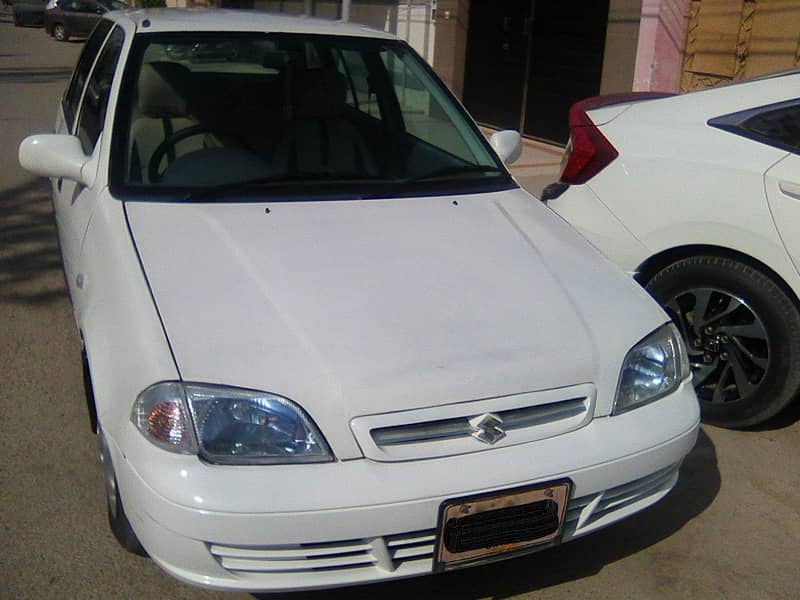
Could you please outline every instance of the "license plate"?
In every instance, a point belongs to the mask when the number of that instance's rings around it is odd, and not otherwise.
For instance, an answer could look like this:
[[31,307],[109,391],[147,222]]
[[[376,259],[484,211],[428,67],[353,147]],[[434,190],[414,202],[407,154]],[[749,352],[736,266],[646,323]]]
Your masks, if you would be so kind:
[[555,542],[560,537],[570,493],[570,482],[564,480],[541,485],[450,500],[442,504],[440,510],[434,569],[438,571],[505,557],[512,554],[523,553]]

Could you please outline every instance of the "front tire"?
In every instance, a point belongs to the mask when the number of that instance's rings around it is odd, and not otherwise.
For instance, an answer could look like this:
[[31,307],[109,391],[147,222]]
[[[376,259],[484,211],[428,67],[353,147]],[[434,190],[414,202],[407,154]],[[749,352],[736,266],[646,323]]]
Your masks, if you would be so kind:
[[737,260],[714,256],[698,256],[680,260],[659,271],[647,284],[646,288],[665,309],[681,331],[689,351],[694,383],[704,422],[730,428],[741,428],[759,424],[774,416],[790,403],[800,387],[800,315],[793,301],[771,277],[759,270]]
[[111,531],[120,545],[127,551],[140,556],[147,556],[146,552],[139,541],[126,516],[107,441],[102,430],[98,430],[98,437],[100,448],[100,459],[103,469],[104,480],[106,493],[108,520]]
[[61,42],[65,42],[69,40],[69,36],[66,29],[64,25],[58,23],[53,26],[53,36],[56,40]]

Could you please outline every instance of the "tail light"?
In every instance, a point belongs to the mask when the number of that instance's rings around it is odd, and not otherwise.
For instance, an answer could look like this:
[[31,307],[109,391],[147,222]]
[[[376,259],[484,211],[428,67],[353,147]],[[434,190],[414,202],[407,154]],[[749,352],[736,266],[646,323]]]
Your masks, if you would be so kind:
[[570,139],[562,159],[560,179],[561,184],[583,184],[604,169],[618,156],[618,152],[588,116],[588,111],[594,109],[611,105],[665,97],[673,94],[644,92],[642,93],[632,93],[614,94],[589,98],[575,104],[571,107],[569,115]]

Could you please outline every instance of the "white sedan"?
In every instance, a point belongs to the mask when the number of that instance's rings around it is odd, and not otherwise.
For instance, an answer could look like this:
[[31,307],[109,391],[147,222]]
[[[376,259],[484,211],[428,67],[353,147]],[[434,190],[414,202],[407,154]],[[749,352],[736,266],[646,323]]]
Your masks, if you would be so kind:
[[90,417],[100,442],[112,532],[129,551],[146,552],[170,574],[199,586],[256,591],[326,587],[419,575],[537,551],[605,526],[657,502],[675,485],[680,464],[695,442],[700,418],[685,349],[668,317],[644,291],[513,181],[503,163],[519,155],[519,134],[501,131],[488,143],[445,86],[407,45],[382,32],[336,22],[224,11],[137,11],[104,16],[85,46],[59,111],[56,134],[27,137],[19,149],[21,165],[51,179],[65,270],[83,343]]
[[793,71],[699,92],[656,99],[649,94],[600,97],[578,103],[570,112],[572,138],[562,165],[561,183],[550,187],[542,198],[604,253],[637,278],[661,302],[681,330],[687,344],[704,421],[735,428],[756,425],[777,414],[796,397],[800,386],[800,109],[800,72]]

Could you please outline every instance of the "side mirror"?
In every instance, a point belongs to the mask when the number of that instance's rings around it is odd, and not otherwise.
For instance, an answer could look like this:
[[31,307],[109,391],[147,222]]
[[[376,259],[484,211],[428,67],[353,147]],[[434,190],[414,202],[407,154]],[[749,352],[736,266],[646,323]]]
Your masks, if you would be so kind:
[[65,178],[88,186],[90,182],[83,175],[84,168],[89,161],[91,157],[85,155],[78,137],[69,135],[53,134],[42,134],[26,137],[19,146],[19,164],[28,171],[36,175],[53,178]]
[[491,145],[503,162],[507,165],[514,163],[520,156],[522,149],[522,141],[519,132],[511,130],[505,130],[494,133],[489,140]]

